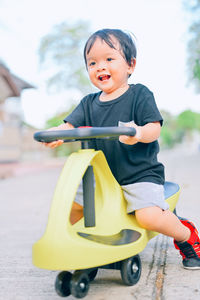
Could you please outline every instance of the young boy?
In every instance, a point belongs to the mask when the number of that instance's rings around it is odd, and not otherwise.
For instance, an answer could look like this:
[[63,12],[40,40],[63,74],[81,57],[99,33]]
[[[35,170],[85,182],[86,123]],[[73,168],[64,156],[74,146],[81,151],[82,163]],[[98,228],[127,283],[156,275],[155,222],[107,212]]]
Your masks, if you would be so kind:
[[[123,122],[126,126],[135,127],[136,131],[136,136],[120,136],[118,141],[112,141],[98,140],[89,143],[91,147],[103,151],[113,174],[123,189],[124,195],[127,202],[127,212],[130,213],[134,212],[138,223],[144,228],[161,233],[174,238],[175,247],[179,250],[183,258],[183,266],[188,269],[200,269],[200,240],[195,226],[189,221],[180,219],[168,210],[168,206],[164,199],[164,168],[162,164],[157,161],[157,155],[159,148],[157,140],[159,136],[163,120],[157,108],[153,94],[148,88],[141,84],[128,84],[128,79],[134,71],[136,62],[136,48],[131,36],[120,30],[114,29],[104,29],[98,31],[91,35],[86,43],[84,51],[84,57],[90,80],[101,92],[86,95],[80,103],[70,115],[65,118],[64,123],[52,130],[63,130],[81,126],[92,126],[96,127],[117,126]],[[45,145],[52,148],[62,145],[63,141],[59,140]],[[83,209],[77,202],[74,207],[74,212]]]

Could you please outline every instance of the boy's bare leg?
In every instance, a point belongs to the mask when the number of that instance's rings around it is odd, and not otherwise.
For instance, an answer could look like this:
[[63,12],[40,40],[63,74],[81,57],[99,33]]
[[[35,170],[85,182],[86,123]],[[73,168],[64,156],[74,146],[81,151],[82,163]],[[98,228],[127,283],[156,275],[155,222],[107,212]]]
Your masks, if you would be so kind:
[[72,208],[70,216],[70,221],[72,225],[78,221],[83,217],[83,207],[77,203],[75,202],[74,201]]
[[135,215],[137,220],[141,227],[142,227],[149,230],[158,232],[168,236],[172,237],[177,241],[179,242],[186,241],[190,238],[191,233],[189,229],[181,223],[177,216],[170,211],[168,210],[163,211],[161,208],[157,207],[150,207],[141,209],[135,211]]

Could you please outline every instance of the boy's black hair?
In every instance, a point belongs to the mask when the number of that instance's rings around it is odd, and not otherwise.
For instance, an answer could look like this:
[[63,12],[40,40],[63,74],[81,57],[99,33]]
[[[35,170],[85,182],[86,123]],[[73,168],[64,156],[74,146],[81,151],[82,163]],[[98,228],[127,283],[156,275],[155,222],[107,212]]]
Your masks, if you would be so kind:
[[114,45],[113,46],[112,35],[116,38],[119,43],[120,47],[125,59],[129,66],[131,66],[133,58],[134,59],[136,59],[137,52],[135,44],[130,34],[128,34],[119,29],[103,29],[97,31],[90,36],[85,45],[84,50],[84,58],[86,66],[87,66],[86,56],[90,51],[97,38],[99,38],[109,45],[112,48],[116,49]]

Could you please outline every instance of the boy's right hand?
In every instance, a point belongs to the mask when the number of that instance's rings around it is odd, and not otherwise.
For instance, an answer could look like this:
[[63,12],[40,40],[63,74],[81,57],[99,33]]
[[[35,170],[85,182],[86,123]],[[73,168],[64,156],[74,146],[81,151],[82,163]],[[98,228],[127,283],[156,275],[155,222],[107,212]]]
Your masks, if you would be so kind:
[[[57,127],[53,127],[48,129],[47,131],[65,130],[69,130],[74,128],[74,126],[69,123],[65,123],[63,124],[62,124]],[[50,148],[53,149],[63,144],[65,142],[62,140],[58,140],[48,143],[43,142],[42,144],[45,146]]]
[[65,142],[62,140],[56,140],[58,141],[54,141],[49,143],[41,143],[47,147],[54,149],[55,148],[63,144]]

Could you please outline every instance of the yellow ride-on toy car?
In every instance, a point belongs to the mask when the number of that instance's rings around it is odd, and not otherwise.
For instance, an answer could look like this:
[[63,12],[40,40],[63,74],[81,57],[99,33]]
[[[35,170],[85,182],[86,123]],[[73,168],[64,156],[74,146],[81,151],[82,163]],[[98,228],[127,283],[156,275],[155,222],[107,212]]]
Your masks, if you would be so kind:
[[[50,142],[54,140],[62,139],[65,141],[81,141],[82,145],[82,149],[72,154],[68,157],[61,174],[56,187],[47,225],[46,231],[43,237],[33,245],[33,264],[40,268],[55,270],[61,270],[56,279],[55,283],[55,287],[57,294],[63,297],[67,296],[71,294],[75,297],[81,298],[87,295],[89,288],[89,282],[93,280],[97,274],[98,268],[115,269],[120,270],[122,279],[125,285],[133,285],[137,283],[140,278],[141,272],[141,262],[139,254],[145,247],[150,239],[154,237],[158,233],[145,230],[139,226],[134,216],[127,214],[126,205],[121,188],[111,172],[104,155],[102,151],[96,151],[92,149],[88,149],[88,140],[101,138],[108,139],[118,138],[121,135],[135,135],[135,129],[126,127],[109,127],[97,128],[78,128],[70,130],[36,132],[34,137],[37,141],[44,142]],[[83,181],[83,217],[75,223],[70,222],[71,212],[78,187],[81,181]],[[164,186],[165,190],[165,197],[170,207],[170,211],[174,211],[178,200],[179,192],[179,186],[171,182],[166,182]],[[74,270],[73,274],[70,270]]]

